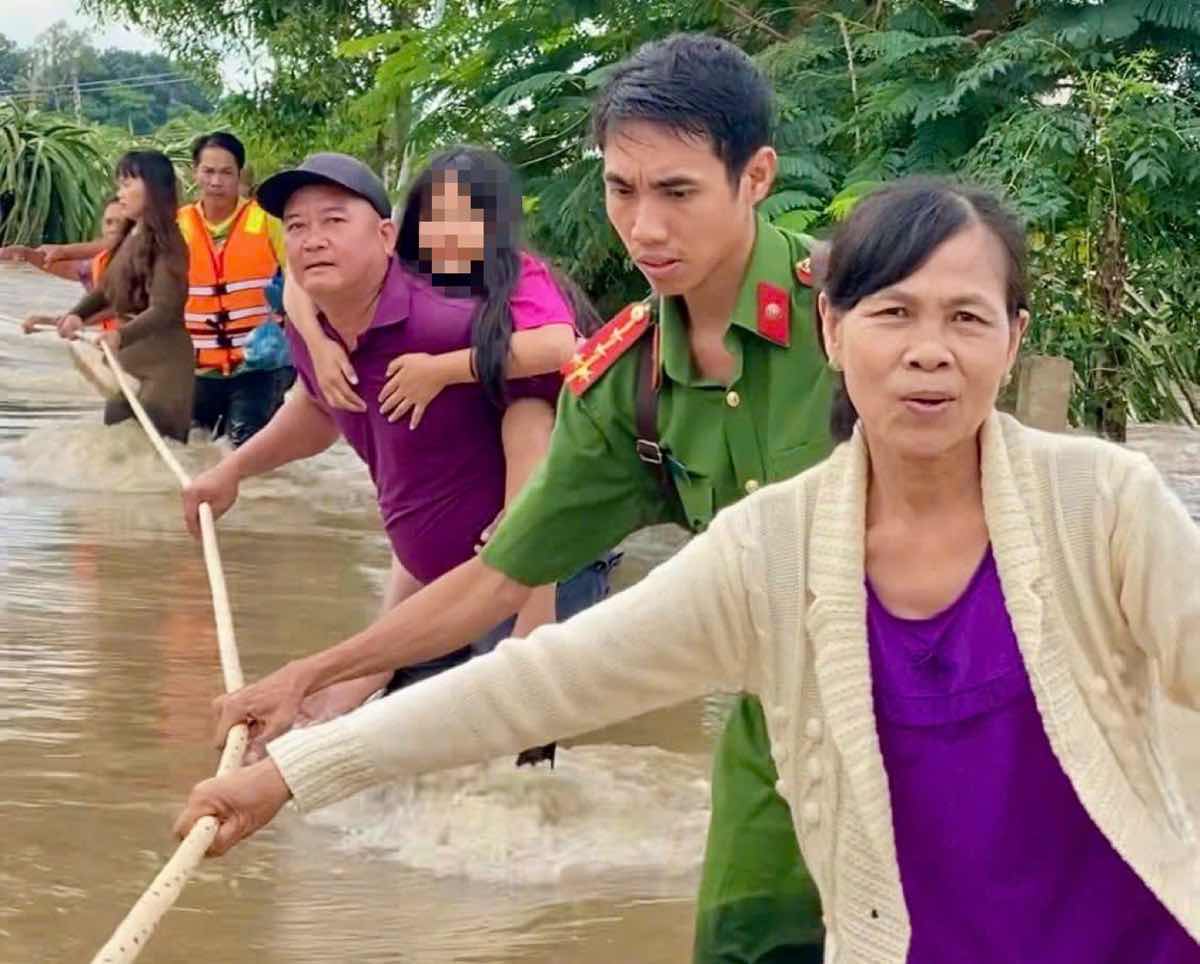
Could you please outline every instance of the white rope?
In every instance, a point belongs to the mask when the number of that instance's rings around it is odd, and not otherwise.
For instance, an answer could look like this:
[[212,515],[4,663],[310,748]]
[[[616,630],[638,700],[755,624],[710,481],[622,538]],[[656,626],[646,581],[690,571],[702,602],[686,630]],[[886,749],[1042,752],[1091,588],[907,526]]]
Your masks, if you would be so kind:
[[[200,863],[216,835],[219,825],[216,817],[204,817],[196,823],[168,862],[119,925],[109,940],[93,959],[93,964],[126,964],[135,960],[158,924],[173,904],[191,874]],[[215,522],[209,503],[200,503],[199,511],[203,548],[212,599],[220,658],[226,692],[234,692],[244,685],[225,580],[215,530]],[[146,413],[130,383],[129,377],[106,342],[99,341],[100,346],[133,412],[161,457],[185,488],[191,481]],[[216,771],[219,776],[238,768],[244,756],[248,734],[246,725],[240,724],[230,731]]]
[[[161,920],[172,906],[215,838],[219,825],[216,818],[209,816],[199,820],[116,929],[110,939],[93,958],[92,964],[128,964],[136,959]],[[220,658],[226,692],[234,692],[244,685],[223,569],[221,564],[213,514],[208,503],[200,503],[199,510],[203,549],[213,604]],[[126,399],[159,455],[184,488],[191,480],[152,422],[138,399],[129,377],[106,342],[97,341],[107,360]],[[240,767],[248,740],[247,726],[240,724],[230,731],[216,771],[218,777]],[[20,323],[18,319],[0,313],[0,319]]]

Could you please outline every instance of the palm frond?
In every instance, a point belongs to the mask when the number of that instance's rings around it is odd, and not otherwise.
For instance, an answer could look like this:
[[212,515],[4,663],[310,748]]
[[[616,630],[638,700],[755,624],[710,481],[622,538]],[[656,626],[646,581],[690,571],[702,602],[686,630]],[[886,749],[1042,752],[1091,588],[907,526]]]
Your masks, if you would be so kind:
[[101,201],[111,180],[111,169],[95,145],[93,131],[54,115],[32,111],[10,103],[0,105],[0,183],[9,202],[0,204],[0,244],[30,244],[82,240],[93,235]]

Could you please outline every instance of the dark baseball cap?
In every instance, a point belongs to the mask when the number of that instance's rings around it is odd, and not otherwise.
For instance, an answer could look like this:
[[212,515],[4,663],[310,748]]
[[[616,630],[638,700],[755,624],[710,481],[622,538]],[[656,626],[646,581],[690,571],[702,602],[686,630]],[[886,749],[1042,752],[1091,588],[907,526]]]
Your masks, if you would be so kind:
[[383,218],[391,217],[392,207],[385,188],[381,180],[366,164],[346,154],[327,152],[309,155],[298,167],[276,173],[261,184],[255,196],[261,207],[273,216],[282,218],[287,202],[296,191],[306,186],[324,184],[340,187],[368,201]]

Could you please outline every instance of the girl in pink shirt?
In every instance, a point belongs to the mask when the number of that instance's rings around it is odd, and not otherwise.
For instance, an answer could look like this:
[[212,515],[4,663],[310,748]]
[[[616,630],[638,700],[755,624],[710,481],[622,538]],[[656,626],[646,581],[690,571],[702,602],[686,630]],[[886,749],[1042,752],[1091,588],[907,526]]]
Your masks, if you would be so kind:
[[[414,181],[400,218],[396,255],[409,277],[409,301],[406,324],[428,331],[439,347],[397,356],[388,367],[389,379],[376,398],[363,399],[356,393],[357,375],[343,347],[321,330],[300,300],[305,297],[295,284],[284,289],[287,310],[311,355],[319,394],[333,407],[360,413],[375,405],[392,421],[404,419],[416,430],[430,405],[448,386],[475,384],[499,412],[504,456],[504,506],[515,497],[546,453],[554,418],[554,405],[562,382],[557,370],[571,358],[578,338],[599,327],[599,318],[577,289],[521,244],[522,201],[512,170],[495,153],[462,146],[439,155]],[[504,627],[505,635],[521,636],[596,599],[596,591],[570,593],[577,603],[564,612],[564,586],[552,586],[541,587],[518,615],[515,626]],[[430,577],[429,564],[419,552],[409,563],[396,558],[383,606],[388,609],[417,590]],[[439,445],[467,446],[479,432],[495,432],[495,425],[489,421],[439,435]],[[362,697],[368,682],[359,682],[358,692],[320,709],[323,717]],[[447,666],[439,664],[398,674],[404,684]],[[462,347],[442,348],[436,332],[445,332],[445,343]],[[437,548],[446,556],[443,539]]]

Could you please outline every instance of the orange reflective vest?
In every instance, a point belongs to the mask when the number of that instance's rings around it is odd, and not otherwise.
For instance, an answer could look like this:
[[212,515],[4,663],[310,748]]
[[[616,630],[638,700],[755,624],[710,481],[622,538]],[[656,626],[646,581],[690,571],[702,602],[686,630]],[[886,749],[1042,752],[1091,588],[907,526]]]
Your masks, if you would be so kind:
[[[92,258],[90,270],[93,288],[98,287],[102,276],[111,258],[111,250],[104,249]],[[101,329],[105,331],[116,330],[119,326],[118,318],[110,315],[103,318],[100,322]]]
[[266,212],[251,200],[238,211],[224,245],[218,250],[213,242],[198,202],[179,209],[178,220],[189,249],[188,299],[185,310],[185,322],[196,352],[197,371],[218,369],[227,375],[243,361],[245,345],[254,329],[269,319],[271,312],[264,293],[279,265],[271,243]]

